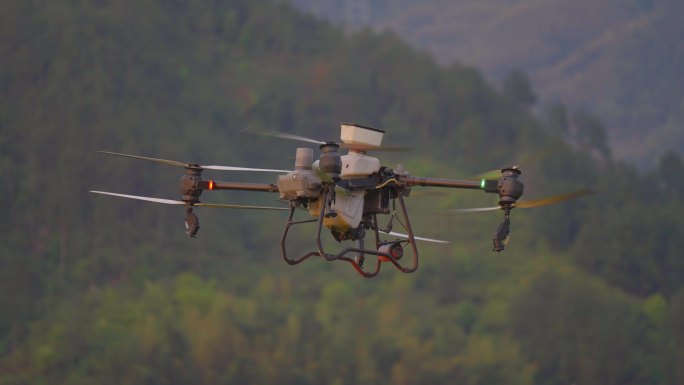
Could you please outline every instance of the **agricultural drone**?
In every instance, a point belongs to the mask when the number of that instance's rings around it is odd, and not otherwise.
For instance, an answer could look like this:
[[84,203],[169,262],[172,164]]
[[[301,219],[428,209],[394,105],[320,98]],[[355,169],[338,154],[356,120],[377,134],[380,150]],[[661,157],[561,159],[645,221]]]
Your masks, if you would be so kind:
[[[509,236],[511,211],[516,208],[528,208],[552,204],[579,197],[592,192],[586,189],[536,200],[520,201],[525,186],[519,179],[521,172],[516,166],[501,169],[499,177],[494,179],[456,180],[412,176],[399,167],[392,169],[381,165],[378,159],[368,155],[369,151],[399,151],[405,148],[381,147],[384,131],[362,125],[343,123],[341,127],[341,143],[334,141],[320,141],[292,134],[273,132],[262,133],[270,136],[313,143],[320,149],[319,158],[314,162],[314,150],[310,148],[297,148],[293,170],[264,169],[198,164],[104,151],[102,153],[166,164],[185,168],[185,173],[180,179],[181,201],[99,191],[90,191],[94,193],[186,207],[186,234],[195,238],[201,225],[193,208],[206,207],[241,209],[283,210],[290,211],[280,240],[281,256],[289,265],[296,265],[314,256],[330,261],[344,261],[350,263],[358,273],[367,278],[378,275],[383,263],[389,263],[405,274],[418,269],[419,254],[416,241],[447,243],[436,239],[416,237],[413,231],[405,203],[414,186],[423,186],[477,190],[498,195],[498,203],[495,207],[453,210],[457,212],[472,212],[502,210],[504,217],[493,238],[493,251],[499,252],[505,249]],[[236,190],[278,193],[281,200],[288,203],[288,208],[205,203],[198,198],[207,190]],[[207,169],[215,170],[280,173],[275,183],[226,182],[202,179],[202,172]],[[286,247],[288,234],[291,227],[315,222],[315,249],[296,257],[290,257]],[[324,226],[338,242],[355,242],[355,246],[349,246],[335,253],[327,253],[321,238]],[[310,216],[302,220],[295,220],[294,215],[297,209],[307,210]],[[410,247],[412,256],[409,263],[403,265],[404,247]],[[384,227],[378,224],[378,214],[390,216]],[[392,231],[395,220],[405,229],[405,234]],[[375,256],[374,267],[367,268],[366,258]],[[372,234],[372,247],[366,248],[366,236]],[[381,236],[392,236],[393,240],[383,240]],[[339,149],[347,149],[348,153],[342,156]]]

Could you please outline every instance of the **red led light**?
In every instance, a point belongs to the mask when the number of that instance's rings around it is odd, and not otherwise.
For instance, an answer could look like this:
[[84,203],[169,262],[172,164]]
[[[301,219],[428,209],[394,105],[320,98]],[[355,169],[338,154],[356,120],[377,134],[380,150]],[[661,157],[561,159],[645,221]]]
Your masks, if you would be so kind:
[[214,182],[213,180],[209,180],[208,183],[208,188],[209,190],[213,190],[214,188]]

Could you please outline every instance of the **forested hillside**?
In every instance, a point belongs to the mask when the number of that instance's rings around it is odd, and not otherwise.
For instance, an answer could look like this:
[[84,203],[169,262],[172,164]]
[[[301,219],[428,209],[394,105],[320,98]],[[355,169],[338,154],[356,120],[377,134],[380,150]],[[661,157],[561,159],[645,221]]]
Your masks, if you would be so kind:
[[603,1],[581,0],[448,0],[411,1],[407,0],[289,0],[303,9],[347,27],[360,28],[367,26],[395,31],[418,48],[430,51],[442,63],[458,62],[478,66],[488,78],[503,79],[512,70],[520,69],[528,73],[537,90],[546,100],[559,99],[576,109],[590,110],[600,114],[606,123],[617,156],[649,170],[666,151],[673,150],[684,155],[684,75],[681,69],[684,65],[684,22],[684,3],[677,0],[607,0]]
[[[0,383],[5,384],[374,383],[555,384],[678,384],[684,382],[684,274],[682,205],[684,162],[674,153],[661,158],[658,169],[644,175],[612,159],[600,119],[588,113],[570,124],[566,108],[559,104],[542,120],[528,113],[536,99],[523,78],[500,91],[488,84],[476,69],[455,64],[444,69],[391,34],[363,32],[351,36],[282,4],[259,0],[208,0],[190,3],[150,0],[141,2],[5,0],[0,6],[0,193],[7,198],[0,247]],[[245,127],[281,130],[321,138],[337,138],[340,121],[353,121],[387,129],[386,144],[414,145],[412,153],[380,156],[389,167],[401,162],[414,175],[457,178],[520,161],[528,198],[589,187],[598,191],[594,196],[557,206],[513,213],[512,241],[504,254],[491,253],[491,237],[501,218],[497,213],[456,216],[443,209],[495,204],[491,196],[466,191],[409,197],[408,205],[417,234],[451,240],[448,246],[422,245],[421,270],[408,276],[388,268],[375,280],[363,280],[347,265],[313,260],[293,268],[281,262],[277,244],[285,219],[283,214],[199,209],[203,227],[197,240],[184,236],[182,210],[88,194],[93,189],[177,199],[180,169],[96,154],[101,149],[184,161],[269,168],[290,168],[296,144],[241,134]],[[204,201],[274,205],[274,195],[207,192]],[[214,172],[218,180],[272,181],[272,177]],[[306,252],[313,239],[300,232],[293,247]]]

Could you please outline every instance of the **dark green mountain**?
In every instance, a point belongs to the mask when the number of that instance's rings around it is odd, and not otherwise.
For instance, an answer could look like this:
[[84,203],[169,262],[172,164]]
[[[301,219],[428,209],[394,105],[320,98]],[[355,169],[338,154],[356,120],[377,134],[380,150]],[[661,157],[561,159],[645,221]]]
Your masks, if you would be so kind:
[[[646,176],[611,159],[600,119],[584,114],[572,128],[561,104],[544,121],[529,115],[535,99],[524,78],[514,76],[502,92],[489,85],[475,68],[456,65],[444,69],[391,34],[361,33],[351,36],[281,4],[251,0],[184,2],[57,1],[49,2],[8,0],[0,4],[0,193],[7,198],[0,233],[0,384],[349,383],[680,384],[684,310],[681,201],[683,163],[676,154],[663,157],[659,168]],[[490,197],[460,192],[442,197],[410,197],[409,209],[419,234],[452,240],[451,246],[422,246],[422,269],[410,276],[388,269],[376,280],[362,280],[346,265],[314,261],[292,268],[279,261],[278,241],[284,217],[274,213],[220,212],[201,209],[202,227],[199,240],[183,236],[183,211],[87,194],[94,189],[176,199],[179,169],[96,154],[100,149],[204,163],[287,169],[296,145],[239,134],[244,127],[282,130],[322,138],[337,137],[339,121],[355,121],[387,129],[388,143],[416,146],[413,153],[381,157],[389,167],[400,161],[416,175],[457,178],[526,158],[524,173],[529,198],[589,186],[600,192],[592,198],[514,215],[512,240],[505,254],[491,254],[489,242],[500,216],[451,216],[434,209],[494,204]],[[203,195],[204,201],[272,204],[273,196],[235,193]],[[273,181],[271,177],[212,173],[216,179]],[[308,251],[310,234],[299,234],[292,247]]]

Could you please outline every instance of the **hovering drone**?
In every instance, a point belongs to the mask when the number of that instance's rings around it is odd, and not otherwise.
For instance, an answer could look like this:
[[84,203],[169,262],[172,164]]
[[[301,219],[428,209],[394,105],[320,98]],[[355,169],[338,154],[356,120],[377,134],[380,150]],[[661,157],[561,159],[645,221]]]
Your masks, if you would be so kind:
[[[407,148],[381,147],[384,131],[362,125],[342,123],[341,128],[341,143],[333,141],[320,141],[292,134],[273,132],[259,132],[266,135],[318,144],[320,157],[314,162],[314,150],[310,148],[297,148],[293,170],[264,169],[198,164],[104,151],[102,153],[184,167],[186,171],[180,179],[181,201],[99,191],[90,191],[94,193],[186,207],[185,225],[187,236],[196,237],[200,227],[199,219],[192,210],[196,207],[212,207],[238,209],[284,210],[290,211],[280,240],[282,258],[290,265],[296,265],[313,256],[321,257],[328,261],[345,261],[351,264],[358,273],[367,278],[378,275],[384,262],[389,263],[405,274],[413,272],[418,268],[419,255],[416,241],[448,243],[440,240],[414,236],[404,200],[415,186],[469,189],[498,194],[498,205],[494,207],[454,210],[458,212],[472,212],[502,210],[504,217],[493,238],[493,252],[503,251],[509,238],[511,211],[515,208],[528,208],[557,203],[592,193],[586,189],[536,200],[520,201],[525,185],[518,179],[522,172],[515,166],[501,169],[497,179],[463,180],[440,179],[411,176],[400,167],[393,169],[381,165],[379,160],[368,155],[368,151],[401,151]],[[288,203],[289,208],[205,203],[198,199],[205,190],[237,190],[279,193],[280,199]],[[307,223],[316,223],[315,249],[295,258],[289,257],[286,245],[289,231],[292,227]],[[275,183],[224,182],[202,179],[204,169],[214,170],[280,173]],[[326,252],[321,239],[323,226],[328,229],[337,242],[355,241],[356,245],[345,248],[335,253]],[[400,262],[406,246],[411,247],[412,255],[411,262],[405,265]],[[294,215],[297,208],[307,210],[310,215],[309,219],[295,220]],[[364,266],[367,256],[375,256],[375,266],[369,270]],[[373,233],[373,247],[365,248],[366,233]],[[378,214],[388,215],[389,219],[383,227],[378,224]],[[392,232],[394,221],[400,224],[407,233]],[[392,240],[381,240],[381,233],[396,237]],[[348,154],[340,155],[339,149],[348,149]]]

